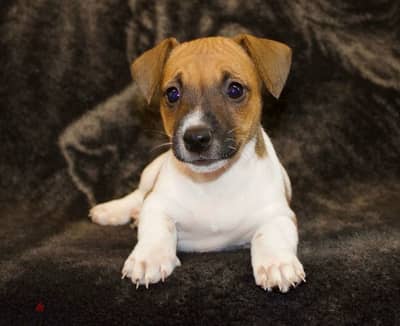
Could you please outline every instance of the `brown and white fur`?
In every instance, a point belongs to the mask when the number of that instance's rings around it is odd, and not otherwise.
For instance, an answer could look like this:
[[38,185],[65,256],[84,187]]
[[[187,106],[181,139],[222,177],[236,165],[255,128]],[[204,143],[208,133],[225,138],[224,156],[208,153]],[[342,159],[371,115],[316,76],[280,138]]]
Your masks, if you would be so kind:
[[[261,89],[263,85],[278,99],[286,80],[291,64],[291,49],[282,43],[246,35],[239,35],[233,38],[216,37],[204,38],[180,44],[173,38],[166,39],[137,59],[132,66],[132,74],[149,103],[156,94],[160,95],[160,108],[165,130],[171,141],[172,148],[149,164],[142,174],[138,189],[125,197],[95,206],[90,213],[92,221],[104,225],[118,225],[130,222],[132,218],[137,219],[138,227],[138,243],[126,261],[122,270],[123,277],[128,277],[137,285],[164,281],[180,263],[176,251],[211,251],[251,244],[251,258],[255,282],[265,290],[277,287],[284,293],[305,279],[303,267],[296,255],[298,240],[296,217],[289,205],[291,194],[290,181],[275,152],[272,143],[260,124],[262,104]],[[192,151],[184,135],[199,128],[207,131],[209,139],[205,148]],[[233,99],[227,95],[227,89],[233,82],[243,86],[243,96]],[[172,86],[179,90],[180,96],[178,101],[171,104],[165,94]]]

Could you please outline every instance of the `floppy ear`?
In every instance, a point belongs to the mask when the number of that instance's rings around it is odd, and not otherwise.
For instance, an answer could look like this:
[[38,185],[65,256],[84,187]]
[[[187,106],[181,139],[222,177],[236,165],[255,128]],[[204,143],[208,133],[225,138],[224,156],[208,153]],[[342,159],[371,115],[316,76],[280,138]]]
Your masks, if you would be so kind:
[[131,73],[133,78],[137,83],[144,96],[149,104],[160,83],[165,63],[172,49],[179,44],[175,38],[167,38],[153,48],[145,52],[131,64]]
[[234,37],[233,40],[235,41],[245,49],[255,64],[257,70],[266,87],[275,98],[279,98],[287,78],[291,64],[292,51],[288,46],[282,43],[264,38],[259,38],[246,34],[241,34]]

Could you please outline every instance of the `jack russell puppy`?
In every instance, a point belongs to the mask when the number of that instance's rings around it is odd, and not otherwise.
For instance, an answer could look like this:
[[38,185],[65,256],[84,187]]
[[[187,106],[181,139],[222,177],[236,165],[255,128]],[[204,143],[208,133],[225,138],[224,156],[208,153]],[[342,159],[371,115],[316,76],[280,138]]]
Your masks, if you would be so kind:
[[233,38],[217,37],[202,38],[180,44],[173,38],[166,39],[134,61],[131,68],[133,76],[149,104],[155,95],[160,95],[160,108],[165,131],[171,142],[171,149],[157,158],[144,169],[137,190],[123,198],[95,206],[89,213],[93,221],[102,225],[122,225],[135,219],[138,225],[138,242],[123,266],[122,277],[129,277],[136,286],[164,281],[180,263],[176,250],[201,252],[221,250],[250,244],[253,272],[256,284],[266,290],[277,288],[283,293],[305,280],[304,270],[296,255],[298,240],[296,217],[290,207],[291,189],[289,178],[260,122],[262,107],[261,89],[264,85],[274,97],[278,98],[286,81],[291,63],[291,49],[283,43],[243,34]]

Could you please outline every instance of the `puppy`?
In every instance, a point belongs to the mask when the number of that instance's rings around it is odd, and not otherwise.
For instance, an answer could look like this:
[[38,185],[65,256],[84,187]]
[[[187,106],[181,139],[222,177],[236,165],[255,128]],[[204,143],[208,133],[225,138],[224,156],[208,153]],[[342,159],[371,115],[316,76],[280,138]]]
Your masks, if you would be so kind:
[[164,128],[171,141],[171,149],[157,158],[143,171],[138,189],[124,198],[95,206],[90,213],[92,220],[100,225],[118,225],[130,222],[131,218],[138,219],[138,243],[125,262],[122,271],[123,277],[129,277],[136,286],[164,281],[180,263],[176,251],[214,251],[251,244],[251,259],[255,282],[265,290],[277,288],[283,293],[305,280],[304,270],[296,255],[298,240],[296,216],[289,206],[291,195],[290,181],[275,152],[272,143],[260,124],[262,106],[261,89],[264,85],[274,97],[278,98],[286,81],[291,62],[291,51],[289,47],[278,42],[245,34],[233,38],[215,37],[203,38],[180,44],[173,38],[166,39],[134,61],[131,69],[134,78],[149,103],[156,94],[160,95],[160,107]]

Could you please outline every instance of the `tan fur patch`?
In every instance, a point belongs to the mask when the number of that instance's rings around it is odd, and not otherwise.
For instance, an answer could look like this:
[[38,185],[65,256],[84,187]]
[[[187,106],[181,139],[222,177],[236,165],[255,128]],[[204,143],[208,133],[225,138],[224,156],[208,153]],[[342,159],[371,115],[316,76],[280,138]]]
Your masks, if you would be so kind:
[[298,227],[298,225],[297,218],[298,217],[294,216],[292,217],[291,218],[292,221],[295,225],[297,229]]
[[261,128],[259,128],[256,137],[256,142],[255,149],[256,153],[260,159],[261,158],[266,157],[267,153],[265,144],[263,136],[261,130]]

